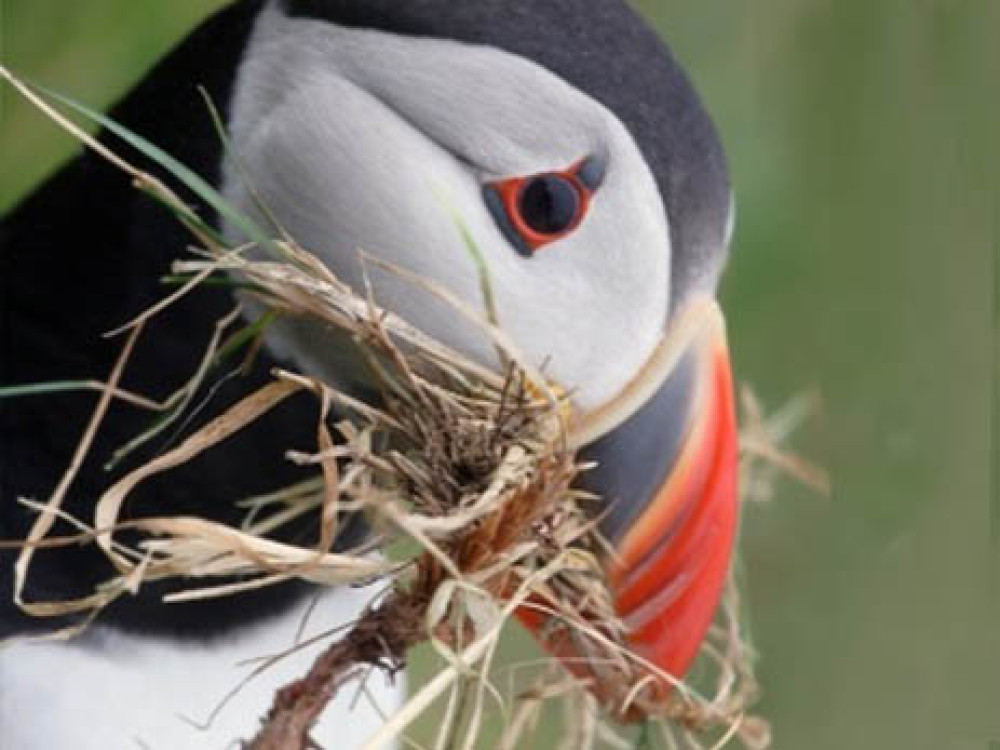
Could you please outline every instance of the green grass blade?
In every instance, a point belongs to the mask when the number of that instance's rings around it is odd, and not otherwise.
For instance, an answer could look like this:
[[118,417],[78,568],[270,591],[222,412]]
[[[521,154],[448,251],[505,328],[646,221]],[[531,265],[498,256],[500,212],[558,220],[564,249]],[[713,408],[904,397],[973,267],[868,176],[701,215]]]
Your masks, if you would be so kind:
[[232,143],[224,122],[214,102],[205,87],[199,87],[199,92],[204,100],[217,135],[224,149],[226,155],[240,174],[242,180],[261,216],[265,218],[275,233],[290,243],[292,239],[282,226],[273,212],[267,204],[251,177],[249,172]]
[[65,392],[84,391],[95,391],[93,381],[71,380],[69,381],[56,381],[45,383],[28,384],[4,387],[0,388],[0,399],[16,398],[39,395],[48,395]]
[[213,366],[218,368],[225,360],[262,335],[278,316],[274,310],[268,310],[257,320],[237,332],[225,342],[216,355]]
[[432,188],[434,194],[451,219],[459,233],[464,246],[476,269],[479,284],[484,304],[484,308],[490,322],[495,326],[499,327],[499,316],[493,291],[489,268],[485,257],[475,241],[464,220],[447,196],[440,191]]
[[228,243],[216,229],[212,227],[201,217],[191,209],[183,209],[171,203],[154,190],[139,188],[153,200],[169,211],[196,236],[200,233],[214,242],[220,247],[226,247]]
[[258,225],[231,206],[216,189],[195,172],[167,153],[144,138],[102,114],[91,109],[63,95],[42,87],[34,87],[41,93],[95,123],[100,125],[165,169],[173,176],[246,235],[249,240],[277,254],[278,249],[272,239]]

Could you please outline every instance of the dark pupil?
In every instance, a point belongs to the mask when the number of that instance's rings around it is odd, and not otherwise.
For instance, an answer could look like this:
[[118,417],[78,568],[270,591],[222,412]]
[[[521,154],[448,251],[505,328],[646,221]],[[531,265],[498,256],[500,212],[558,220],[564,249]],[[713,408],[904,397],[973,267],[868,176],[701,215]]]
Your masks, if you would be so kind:
[[567,230],[576,219],[580,201],[578,194],[573,184],[565,178],[557,175],[543,175],[533,178],[524,188],[520,197],[520,208],[523,220],[532,230],[541,234],[558,234]]

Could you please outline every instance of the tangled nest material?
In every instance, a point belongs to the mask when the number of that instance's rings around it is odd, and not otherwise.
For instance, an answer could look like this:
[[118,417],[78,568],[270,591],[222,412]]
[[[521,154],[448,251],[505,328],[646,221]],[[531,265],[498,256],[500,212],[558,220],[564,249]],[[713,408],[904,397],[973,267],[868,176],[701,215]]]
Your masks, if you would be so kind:
[[[573,480],[581,470],[573,451],[570,402],[529,365],[492,319],[428,280],[365,255],[365,266],[394,274],[443,300],[482,329],[496,347],[504,369],[493,371],[444,346],[378,305],[370,289],[359,295],[286,234],[280,241],[266,240],[271,255],[258,260],[265,239],[237,248],[226,247],[165,184],[125,162],[54,109],[44,98],[0,68],[0,73],[53,119],[132,177],[136,185],[173,209],[202,245],[196,255],[174,266],[185,282],[178,290],[122,328],[127,340],[69,470],[46,504],[32,504],[39,514],[16,565],[16,600],[25,611],[41,617],[87,612],[85,622],[56,636],[73,636],[114,600],[156,580],[182,580],[190,587],[167,598],[172,602],[226,596],[296,578],[331,586],[382,581],[386,590],[315,662],[307,675],[280,691],[249,748],[307,748],[310,728],[337,691],[373,667],[399,671],[411,647],[429,640],[446,665],[384,724],[367,748],[404,734],[409,724],[447,694],[439,746],[474,746],[493,695],[490,672],[503,627],[516,613],[543,613],[548,621],[539,636],[553,655],[573,652],[586,658],[568,673],[554,655],[533,686],[508,701],[501,747],[525,747],[543,706],[558,700],[569,708],[574,747],[592,747],[598,740],[629,747],[599,716],[644,718],[662,730],[668,746],[723,747],[736,737],[751,749],[769,746],[768,725],[748,712],[757,695],[752,652],[742,634],[736,585],[730,581],[716,622],[702,648],[700,693],[631,654],[603,577],[601,562],[611,553],[597,531],[592,498],[574,489]],[[378,403],[366,403],[336,384],[285,371],[166,453],[124,476],[98,499],[92,523],[70,518],[85,539],[101,548],[118,574],[82,601],[31,604],[20,597],[34,552],[46,544],[64,497],[112,398],[143,399],[120,391],[118,382],[146,322],[209,278],[236,278],[267,314],[234,336],[252,351],[274,316],[305,318],[350,336],[380,388]],[[317,400],[316,450],[308,454],[289,452],[288,459],[315,469],[314,479],[267,498],[250,499],[241,529],[189,516],[118,521],[126,497],[146,479],[178,466],[244,429],[292,394],[305,391]],[[398,553],[389,557],[372,556],[370,546],[334,553],[343,513],[365,513],[375,539]],[[285,525],[308,516],[316,518],[320,542],[311,549],[275,541],[272,534]],[[203,366],[174,398],[160,406],[170,418],[179,417],[207,374]],[[236,313],[219,322],[204,360],[210,363],[240,316]],[[125,545],[116,535],[125,528],[141,534],[138,544]],[[758,431],[756,456],[778,452]]]

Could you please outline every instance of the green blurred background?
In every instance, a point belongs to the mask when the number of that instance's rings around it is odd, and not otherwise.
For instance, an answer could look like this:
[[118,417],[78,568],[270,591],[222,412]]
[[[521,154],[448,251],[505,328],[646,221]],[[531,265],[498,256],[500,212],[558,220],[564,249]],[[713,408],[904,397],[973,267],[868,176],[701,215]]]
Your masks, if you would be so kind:
[[[693,77],[724,135],[738,196],[739,224],[724,293],[737,372],[772,408],[803,388],[818,388],[825,408],[797,439],[797,447],[831,471],[835,489],[829,499],[784,482],[774,502],[746,511],[742,539],[765,697],[761,709],[774,722],[775,748],[1000,748],[1000,694],[995,676],[1000,632],[991,616],[991,501],[994,495],[997,360],[998,135],[1000,131],[1000,3],[993,0],[699,0],[646,0],[638,4],[662,30]],[[0,0],[1,59],[22,73],[94,106],[108,105],[221,0],[85,0]],[[71,152],[75,145],[5,89],[0,100],[0,210],[6,210]]]

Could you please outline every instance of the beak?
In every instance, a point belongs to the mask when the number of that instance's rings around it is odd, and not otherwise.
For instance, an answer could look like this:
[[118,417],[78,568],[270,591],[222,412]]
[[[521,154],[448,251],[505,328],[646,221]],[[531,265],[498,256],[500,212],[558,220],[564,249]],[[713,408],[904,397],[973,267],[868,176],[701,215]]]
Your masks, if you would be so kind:
[[[721,316],[718,325],[709,326],[689,340],[667,378],[628,419],[581,450],[581,458],[597,466],[580,477],[580,488],[599,494],[605,503],[601,530],[613,549],[605,564],[617,611],[627,629],[630,647],[635,654],[680,681],[696,657],[718,606],[727,576],[738,518],[737,433],[729,358]],[[670,691],[668,681],[661,679],[654,692],[662,697]]]
[[633,651],[676,679],[682,679],[698,653],[719,602],[728,571],[738,517],[738,446],[730,363],[723,330],[715,328],[694,342],[655,396],[626,423],[582,452],[585,459],[597,461],[599,465],[584,483],[612,504],[601,528],[618,553],[608,564],[608,574],[617,610],[626,625]]

